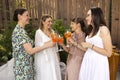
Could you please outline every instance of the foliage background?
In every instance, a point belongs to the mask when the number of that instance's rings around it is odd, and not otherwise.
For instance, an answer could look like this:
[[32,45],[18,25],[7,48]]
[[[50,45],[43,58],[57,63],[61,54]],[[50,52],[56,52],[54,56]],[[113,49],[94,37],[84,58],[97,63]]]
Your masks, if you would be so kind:
[[[11,22],[7,24],[7,28],[1,30],[0,33],[0,64],[1,66],[4,62],[5,63],[12,58],[12,43],[11,39],[12,33],[16,25],[16,22],[12,21]],[[33,28],[32,23],[31,21],[30,24],[25,27],[27,28],[25,28],[29,35],[29,37],[33,39],[34,41],[34,36],[36,28]]]
[[[6,28],[1,30],[0,33],[0,65],[4,64],[5,63],[12,58],[12,43],[11,39],[12,33],[16,25],[17,24],[13,21],[10,21],[12,22],[8,23]],[[63,36],[64,36],[64,33],[67,27],[63,26],[62,22],[63,21],[59,19],[55,21],[52,27],[57,33]],[[26,31],[27,31],[30,38],[34,40],[34,38],[35,32],[38,27],[35,27],[32,23],[34,22],[30,21],[30,24],[25,27]],[[62,52],[59,52],[61,61],[66,63],[67,55],[68,54],[64,51],[60,51]],[[64,43],[66,44],[65,37],[64,39]]]

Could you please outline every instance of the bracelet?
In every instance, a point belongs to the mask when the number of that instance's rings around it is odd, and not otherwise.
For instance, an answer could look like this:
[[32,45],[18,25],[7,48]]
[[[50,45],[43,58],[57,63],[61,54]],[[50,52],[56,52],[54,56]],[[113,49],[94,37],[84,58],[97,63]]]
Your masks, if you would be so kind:
[[93,49],[94,45],[93,43],[91,49]]

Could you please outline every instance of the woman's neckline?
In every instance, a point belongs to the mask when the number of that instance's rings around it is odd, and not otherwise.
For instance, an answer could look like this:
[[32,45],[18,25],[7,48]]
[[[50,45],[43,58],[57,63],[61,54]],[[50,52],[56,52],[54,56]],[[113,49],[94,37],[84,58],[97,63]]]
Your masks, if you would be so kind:
[[49,38],[51,37],[47,35],[43,30],[39,29],[41,31],[42,31],[43,34]]

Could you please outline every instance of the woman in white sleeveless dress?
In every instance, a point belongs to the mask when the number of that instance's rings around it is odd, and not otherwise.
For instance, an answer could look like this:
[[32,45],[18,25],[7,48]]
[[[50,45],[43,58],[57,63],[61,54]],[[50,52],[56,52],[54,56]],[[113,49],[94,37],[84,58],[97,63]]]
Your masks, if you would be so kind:
[[[56,49],[57,51],[57,47],[56,45],[53,47],[47,48],[41,51],[37,54],[35,54],[35,72],[36,72],[35,76],[35,80],[61,80],[61,76],[59,63],[57,54]],[[51,33],[52,17],[48,15],[44,15],[43,17],[42,15],[41,22],[41,28],[36,31],[35,38],[35,46],[43,46],[46,42],[51,41],[50,35]]]
[[88,25],[90,25],[88,29],[89,29],[89,32],[87,37],[86,38],[86,42],[84,42],[83,41],[82,46],[87,49],[85,54],[83,60],[81,67],[81,70],[79,74],[79,80],[110,80],[109,71],[109,67],[108,58],[106,57],[110,57],[112,53],[112,45],[111,40],[110,33],[107,27],[106,26],[105,19],[104,21],[103,13],[101,9],[96,7],[97,8],[92,8],[88,11],[86,19]]

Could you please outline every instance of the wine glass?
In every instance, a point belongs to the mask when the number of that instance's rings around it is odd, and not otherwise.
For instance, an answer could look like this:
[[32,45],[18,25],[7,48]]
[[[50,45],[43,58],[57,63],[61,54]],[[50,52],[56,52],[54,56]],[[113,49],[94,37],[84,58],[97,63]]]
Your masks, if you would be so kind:
[[[50,35],[53,42],[56,42],[58,41],[58,36],[56,32],[55,34],[54,30]],[[58,48],[57,43],[56,44],[56,52],[58,52]]]
[[[62,44],[64,39],[62,39],[64,38],[59,35],[57,41],[59,44]],[[60,45],[60,49],[57,51],[63,51],[63,50]]]
[[53,42],[57,42],[58,35],[56,34],[58,33],[53,32],[52,31],[51,36]]
[[[68,30],[64,33],[65,38],[68,39],[70,38],[72,33]],[[66,46],[67,47],[69,47],[68,43]]]

